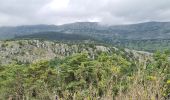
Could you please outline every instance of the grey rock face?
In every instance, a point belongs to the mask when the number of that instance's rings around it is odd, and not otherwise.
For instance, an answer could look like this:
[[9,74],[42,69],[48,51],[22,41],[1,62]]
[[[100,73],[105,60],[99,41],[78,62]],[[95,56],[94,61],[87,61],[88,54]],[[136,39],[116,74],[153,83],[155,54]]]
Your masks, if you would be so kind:
[[106,47],[97,45],[90,46],[87,44],[78,44],[80,45],[72,44],[68,44],[53,42],[48,41],[32,40],[18,40],[16,41],[0,41],[0,63],[3,64],[9,64],[15,61],[19,62],[28,63],[35,62],[41,60],[49,60],[55,58],[63,58],[67,56],[69,56],[76,53],[86,52],[90,54],[92,56],[98,52],[100,51],[105,52],[109,52],[110,48],[114,50],[115,48]]

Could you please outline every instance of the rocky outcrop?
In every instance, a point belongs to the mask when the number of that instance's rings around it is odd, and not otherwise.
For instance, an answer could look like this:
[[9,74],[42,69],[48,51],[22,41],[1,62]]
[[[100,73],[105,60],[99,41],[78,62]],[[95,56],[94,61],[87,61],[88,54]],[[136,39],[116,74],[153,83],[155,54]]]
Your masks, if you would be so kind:
[[15,41],[0,41],[0,63],[3,64],[9,64],[15,61],[24,63],[28,63],[35,62],[41,60],[49,60],[55,58],[62,58],[77,53],[86,52],[93,57],[94,57],[94,55],[101,51],[102,52],[110,52],[114,50],[115,50],[115,48],[102,46],[101,45],[87,44],[70,44],[54,42],[50,41],[32,40],[17,40]]

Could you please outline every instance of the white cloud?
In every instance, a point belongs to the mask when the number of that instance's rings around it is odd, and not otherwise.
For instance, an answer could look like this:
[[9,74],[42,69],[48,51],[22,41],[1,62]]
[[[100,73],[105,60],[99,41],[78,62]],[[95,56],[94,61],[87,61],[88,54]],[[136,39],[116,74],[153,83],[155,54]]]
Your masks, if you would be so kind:
[[51,2],[46,5],[43,9],[46,10],[44,9],[55,11],[64,11],[62,10],[67,9],[69,2],[69,0],[52,0]]
[[73,22],[78,21],[101,21],[102,23],[111,24],[120,24],[133,23],[145,21],[170,21],[170,1],[166,0],[0,0],[0,25],[12,25],[33,24],[60,24]]

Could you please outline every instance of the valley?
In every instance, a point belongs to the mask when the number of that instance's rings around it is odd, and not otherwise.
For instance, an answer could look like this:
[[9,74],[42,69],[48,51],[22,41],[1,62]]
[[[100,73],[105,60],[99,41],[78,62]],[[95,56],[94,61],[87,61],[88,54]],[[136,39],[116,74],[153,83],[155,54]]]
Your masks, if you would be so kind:
[[104,26],[97,23],[91,23],[83,22],[79,23],[68,24],[60,26],[50,25],[24,26],[0,28],[0,34],[1,38],[0,45],[0,100],[5,100],[11,98],[15,100],[53,100],[56,98],[63,100],[105,100],[103,99],[112,100],[128,100],[131,98],[135,100],[145,100],[149,99],[158,100],[169,100],[170,84],[170,63],[169,59],[170,51],[169,53],[170,44],[168,27],[170,23],[165,23],[151,22],[132,25],[114,26]]
[[93,22],[76,22],[78,23],[73,23],[62,25],[57,26],[55,25],[30,25],[11,27],[1,27],[0,30],[0,36],[2,40],[11,39],[42,39],[46,40],[74,42],[76,41],[80,42],[86,40],[94,41],[94,42],[107,44],[112,45],[118,47],[133,49],[151,52],[155,52],[157,50],[169,49],[170,34],[170,29],[169,31],[170,23],[168,22],[148,22],[135,24],[125,25],[121,25],[113,26],[103,25],[99,23]]

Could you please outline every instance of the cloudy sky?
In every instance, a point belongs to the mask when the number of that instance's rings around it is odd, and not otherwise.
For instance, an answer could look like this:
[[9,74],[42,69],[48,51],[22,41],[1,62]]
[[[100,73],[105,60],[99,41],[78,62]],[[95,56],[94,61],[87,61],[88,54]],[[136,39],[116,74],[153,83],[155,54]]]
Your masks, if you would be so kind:
[[170,21],[170,0],[0,0],[0,26],[26,25],[37,24],[57,24],[55,25],[74,22],[87,21],[96,22],[96,21],[100,22],[104,24],[114,24],[112,25],[123,24],[134,23],[150,21]]

